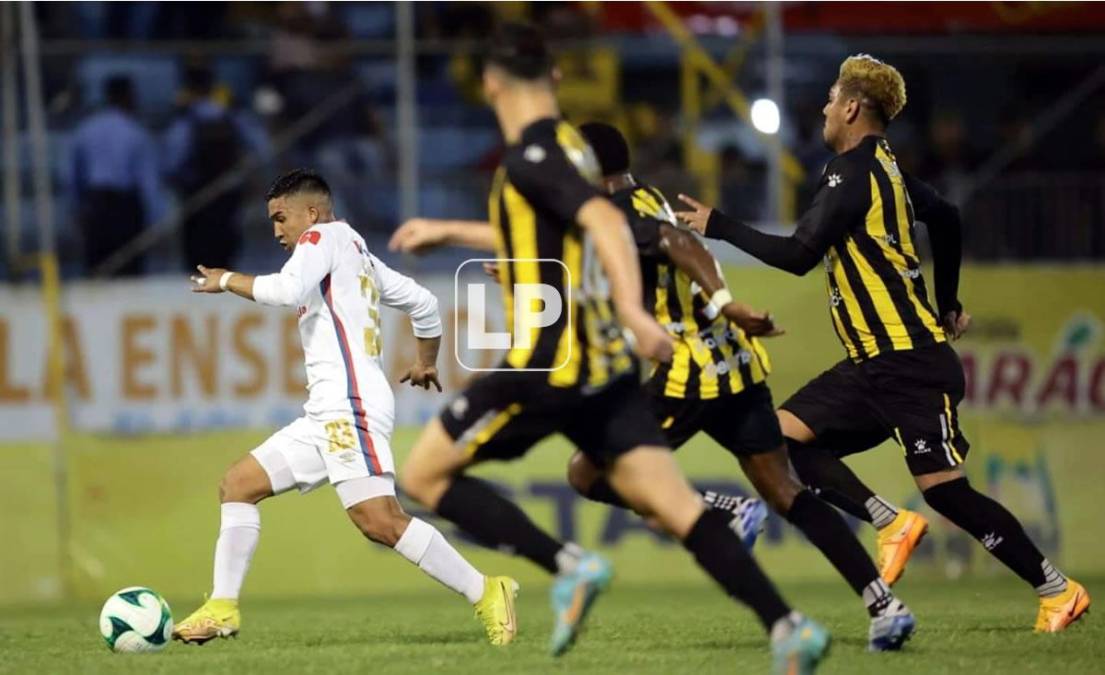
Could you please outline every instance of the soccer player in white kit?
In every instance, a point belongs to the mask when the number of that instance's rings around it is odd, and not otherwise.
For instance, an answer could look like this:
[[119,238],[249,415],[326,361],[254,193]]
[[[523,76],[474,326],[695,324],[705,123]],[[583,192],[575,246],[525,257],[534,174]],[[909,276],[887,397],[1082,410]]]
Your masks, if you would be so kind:
[[404,513],[395,496],[395,469],[389,442],[394,420],[394,397],[380,364],[380,304],[408,313],[418,345],[418,359],[402,381],[428,389],[432,383],[440,390],[435,366],[442,332],[435,296],[411,279],[390,269],[369,252],[362,237],[346,223],[334,218],[329,187],[317,173],[298,169],[279,178],[267,193],[268,211],[277,241],[293,254],[278,274],[255,276],[200,266],[192,291],[203,293],[230,292],[261,304],[296,308],[306,365],[308,397],[303,416],[283,428],[228,469],[220,484],[221,526],[215,550],[213,590],[204,605],[173,628],[174,639],[197,644],[239,633],[238,596],[260,533],[259,501],[295,488],[304,493],[330,481],[353,523],[371,540],[391,548],[473,604],[492,644],[506,645],[516,633],[514,602],[518,583],[507,577],[485,577],[461,556],[432,525]]

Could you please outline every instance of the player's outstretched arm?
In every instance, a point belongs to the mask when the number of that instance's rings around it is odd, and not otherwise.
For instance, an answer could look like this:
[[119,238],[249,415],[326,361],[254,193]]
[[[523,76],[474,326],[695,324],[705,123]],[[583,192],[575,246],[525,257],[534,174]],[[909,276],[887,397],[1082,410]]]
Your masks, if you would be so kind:
[[230,271],[220,268],[207,268],[200,264],[197,268],[199,274],[190,277],[193,283],[192,292],[201,293],[220,293],[228,291],[249,300],[254,300],[253,290],[254,282],[254,276]]
[[256,276],[214,268],[198,267],[200,276],[193,276],[193,292],[216,293],[227,291],[265,305],[294,307],[302,303],[310,290],[316,288],[330,271],[335,241],[333,233],[314,227],[307,231],[312,235],[301,237],[289,259],[278,273]]
[[624,327],[632,333],[636,350],[642,357],[662,361],[670,361],[673,351],[672,339],[668,334],[643,307],[642,285],[636,247],[634,243],[624,213],[603,197],[592,197],[582,204],[576,214],[576,221],[587,231],[610,284],[612,297],[619,319]]
[[662,222],[659,226],[660,239],[659,246],[676,266],[690,277],[702,290],[709,303],[705,309],[711,320],[720,313],[738,325],[749,335],[767,337],[782,335],[784,331],[776,326],[769,313],[757,311],[747,304],[733,300],[717,261],[705,246],[692,234]]
[[389,250],[399,252],[420,254],[441,246],[456,246],[485,251],[494,251],[496,242],[493,226],[488,222],[474,221],[413,218],[402,223],[389,240]]
[[771,266],[802,276],[814,268],[824,252],[812,249],[795,234],[787,237],[767,234],[753,228],[738,219],[731,218],[716,209],[709,207],[686,195],[680,194],[679,198],[693,210],[676,212],[676,216],[696,231],[710,238],[722,239]]

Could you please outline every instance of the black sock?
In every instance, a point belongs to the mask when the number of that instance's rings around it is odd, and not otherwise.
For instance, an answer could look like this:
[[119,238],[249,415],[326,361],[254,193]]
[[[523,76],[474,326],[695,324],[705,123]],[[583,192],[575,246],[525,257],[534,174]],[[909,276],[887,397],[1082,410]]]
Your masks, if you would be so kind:
[[733,597],[745,603],[756,613],[766,630],[770,631],[775,622],[787,615],[791,611],[772,583],[729,528],[730,516],[718,510],[707,509],[696,522],[683,542],[684,547],[693,554],[699,565]]
[[821,552],[864,600],[872,617],[884,610],[893,598],[885,585],[871,585],[879,579],[879,574],[872,560],[839,514],[808,490],[803,490],[797,495],[785,516],[789,522],[799,529]]
[[[1059,583],[1050,572],[1055,572],[1050,564],[1029,538],[1016,517],[996,501],[976,491],[964,477],[940,484],[923,491],[923,496],[931,507],[980,541],[987,550],[1020,577],[1039,590]],[[1059,574],[1062,584],[1065,588],[1065,580]]]
[[519,507],[501,495],[487,482],[461,474],[457,476],[439,501],[436,510],[437,514],[453,522],[475,538],[479,543],[490,548],[507,549],[530,560],[553,574],[558,573],[557,553],[563,548],[563,544],[539,529]]
[[830,451],[812,444],[806,444],[787,438],[788,452],[791,462],[801,481],[815,491],[818,497],[857,518],[872,523],[872,517],[865,505],[869,499],[875,498],[875,494],[855,475],[847,465]]

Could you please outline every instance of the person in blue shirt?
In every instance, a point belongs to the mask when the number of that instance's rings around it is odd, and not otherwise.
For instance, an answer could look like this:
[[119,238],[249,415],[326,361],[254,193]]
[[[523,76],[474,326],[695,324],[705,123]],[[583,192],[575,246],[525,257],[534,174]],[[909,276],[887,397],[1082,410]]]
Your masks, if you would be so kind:
[[[186,73],[186,85],[191,102],[170,126],[165,135],[164,171],[184,206],[204,188],[234,169],[249,151],[262,155],[266,152],[267,140],[262,130],[228,108],[215,94],[213,73],[208,68],[193,68]],[[196,209],[186,209],[181,229],[185,269],[192,270],[201,263],[211,267],[231,267],[241,246],[242,238],[237,217],[243,189],[240,184]]]
[[[137,236],[147,224],[154,222],[164,213],[165,205],[160,184],[156,147],[149,133],[135,118],[133,88],[129,77],[113,76],[105,82],[106,105],[83,120],[76,128],[67,163],[71,199],[84,242],[84,261],[86,272],[92,272],[117,250]],[[114,273],[120,276],[137,276],[144,272],[144,257],[140,254],[131,258]]]

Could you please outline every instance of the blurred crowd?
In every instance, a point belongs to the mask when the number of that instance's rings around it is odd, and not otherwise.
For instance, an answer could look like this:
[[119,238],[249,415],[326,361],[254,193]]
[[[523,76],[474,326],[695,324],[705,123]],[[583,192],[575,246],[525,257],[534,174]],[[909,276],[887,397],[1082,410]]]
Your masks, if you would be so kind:
[[[340,211],[371,235],[383,236],[399,220],[395,96],[395,7],[386,3],[86,3],[38,3],[56,184],[67,217],[60,235],[68,275],[111,269],[113,274],[132,275],[205,265],[269,267],[276,252],[259,201],[267,180],[283,169],[309,164],[325,173],[336,188]],[[671,193],[703,194],[703,175],[716,181],[719,207],[751,221],[766,217],[766,157],[763,142],[717,98],[694,129],[696,143],[709,157],[706,170],[688,171],[688,125],[681,115],[679,53],[667,34],[612,33],[601,3],[417,3],[417,36],[424,47],[417,61],[421,215],[483,218],[485,188],[501,148],[494,121],[479,99],[478,65],[471,49],[499,18],[533,18],[561,48],[561,101],[567,117],[577,121],[598,119],[618,124],[634,144],[635,172]],[[1097,96],[1055,128],[1041,129],[1037,115],[1086,73],[1081,63],[1056,71],[971,63],[971,77],[985,78],[990,68],[1010,91],[1008,104],[991,106],[986,90],[943,93],[943,67],[917,55],[902,57],[900,66],[910,85],[910,103],[890,135],[903,167],[937,186],[978,220],[1045,225],[1054,214],[1046,198],[1033,207],[1012,204],[1000,191],[977,191],[976,178],[989,171],[1003,177],[1047,175],[1056,185],[1051,198],[1072,211],[1063,217],[1096,225],[1079,246],[1091,257],[1105,255],[1105,186],[1105,97]],[[810,66],[787,91],[782,138],[806,171],[796,199],[800,209],[829,155],[821,143],[821,106],[839,57],[795,63]],[[981,230],[967,249],[979,257],[1022,256],[1039,243]],[[175,216],[181,224],[163,243],[130,256],[124,249],[140,233]],[[764,89],[762,66],[740,69],[737,82],[751,94]],[[725,39],[714,35],[704,42],[723,56]],[[353,83],[356,91],[337,105],[325,107]]]

